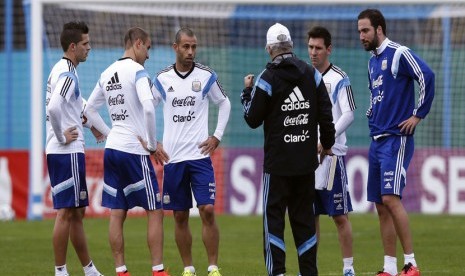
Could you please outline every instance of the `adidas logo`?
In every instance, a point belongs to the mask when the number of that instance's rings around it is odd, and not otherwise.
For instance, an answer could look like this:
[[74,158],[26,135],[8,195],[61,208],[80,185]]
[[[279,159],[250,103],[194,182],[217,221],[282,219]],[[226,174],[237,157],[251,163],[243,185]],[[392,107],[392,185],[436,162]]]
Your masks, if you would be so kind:
[[106,87],[106,91],[117,90],[122,89],[122,86],[119,81],[118,73],[116,71],[114,74],[108,82]]
[[210,199],[215,199],[215,194],[213,192],[210,197]]
[[172,86],[170,86],[167,91],[168,92],[174,92],[175,91]]
[[289,111],[305,109],[309,109],[310,105],[308,101],[306,101],[302,94],[301,90],[296,86],[293,90],[285,100],[283,105],[281,105],[281,110],[284,111]]
[[384,187],[386,189],[392,189],[392,187],[389,181]]
[[342,210],[343,208],[341,204],[339,203],[336,208],[338,210]]

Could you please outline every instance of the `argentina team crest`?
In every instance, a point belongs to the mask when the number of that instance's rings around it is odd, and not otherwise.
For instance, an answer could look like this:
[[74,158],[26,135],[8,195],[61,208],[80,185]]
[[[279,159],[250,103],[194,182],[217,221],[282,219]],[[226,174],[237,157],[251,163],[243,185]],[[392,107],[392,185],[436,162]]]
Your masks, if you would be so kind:
[[382,61],[381,70],[386,70],[387,68],[387,59],[385,59]]
[[198,80],[194,80],[192,83],[192,91],[196,92],[200,92],[201,90],[201,82]]

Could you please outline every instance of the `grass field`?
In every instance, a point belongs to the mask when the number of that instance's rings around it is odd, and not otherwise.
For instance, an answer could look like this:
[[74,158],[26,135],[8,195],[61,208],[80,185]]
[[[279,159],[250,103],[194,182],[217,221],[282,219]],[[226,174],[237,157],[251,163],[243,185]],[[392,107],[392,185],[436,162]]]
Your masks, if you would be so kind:
[[[423,276],[434,275],[465,275],[465,237],[465,218],[460,216],[433,216],[416,214],[410,216],[416,256]],[[30,221],[0,222],[0,267],[2,275],[53,275],[53,257],[51,241],[54,220]],[[266,275],[262,252],[262,232],[260,216],[224,216],[217,216],[221,236],[219,265],[224,276],[237,275]],[[355,214],[350,216],[353,228],[355,269],[358,275],[374,275],[382,266],[383,255],[380,242],[377,216],[371,214]],[[126,262],[133,276],[150,275],[150,265],[146,241],[146,218],[129,218],[125,225]],[[115,274],[113,263],[107,237],[108,219],[86,219],[85,226],[92,258],[102,273],[108,276]],[[329,218],[322,218],[322,238],[318,254],[319,275],[341,275],[342,263],[335,227]],[[168,216],[165,219],[165,265],[172,275],[181,275],[182,266],[174,240],[172,217]],[[194,240],[193,250],[194,260],[198,276],[206,276],[206,256],[200,236],[200,219],[194,216],[190,221]],[[286,229],[287,261],[287,275],[296,275],[298,271],[296,253],[290,233],[290,229],[288,225]],[[70,275],[83,275],[82,269],[70,244],[67,264]],[[398,266],[400,267],[404,259],[398,247]]]

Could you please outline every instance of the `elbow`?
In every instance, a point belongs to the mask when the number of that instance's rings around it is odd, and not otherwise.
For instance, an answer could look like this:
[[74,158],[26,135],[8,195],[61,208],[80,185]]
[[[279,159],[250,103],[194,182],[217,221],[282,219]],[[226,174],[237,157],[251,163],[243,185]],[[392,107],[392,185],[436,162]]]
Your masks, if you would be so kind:
[[250,128],[255,129],[259,127],[262,123],[261,121],[253,120],[249,117],[245,116],[244,117],[244,118],[246,122]]
[[354,117],[354,112],[352,111],[350,112],[348,112],[347,115],[347,121],[349,126],[353,123],[354,119],[355,115]]
[[252,124],[254,123],[248,123],[249,127],[253,129],[259,128],[258,127],[262,124],[256,124],[258,123]]
[[155,115],[155,110],[153,109],[146,109],[144,110],[144,114],[147,118],[151,117],[154,117]]
[[55,118],[57,117],[60,111],[60,109],[59,108],[54,106],[50,106],[48,109],[50,119]]
[[155,110],[154,105],[150,102],[147,101],[143,103],[143,107],[144,115],[146,118],[154,117],[155,115]]

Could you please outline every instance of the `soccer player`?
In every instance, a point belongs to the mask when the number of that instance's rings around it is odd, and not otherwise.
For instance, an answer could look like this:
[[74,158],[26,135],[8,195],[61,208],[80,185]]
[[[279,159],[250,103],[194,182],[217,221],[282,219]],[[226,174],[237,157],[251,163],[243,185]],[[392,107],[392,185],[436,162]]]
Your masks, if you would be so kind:
[[[192,243],[192,237],[189,225],[189,209],[193,207],[192,194],[195,198],[202,222],[202,239],[205,246],[209,265],[207,269],[209,276],[221,276],[218,267],[219,231],[216,223],[214,210],[216,187],[213,168],[210,156],[219,145],[228,121],[231,107],[230,102],[218,80],[217,74],[207,66],[194,62],[197,45],[197,37],[190,28],[181,28],[176,34],[173,49],[176,55],[176,62],[158,73],[154,80],[154,91],[157,102],[163,101],[164,127],[163,146],[171,160],[164,166],[163,195],[163,208],[167,210],[173,210],[175,225],[175,239],[184,267],[183,276],[191,276],[196,275],[191,251]],[[208,129],[208,114],[210,101],[217,105],[219,110],[216,128],[213,134],[209,136]],[[158,151],[154,156],[158,160]]]
[[[89,255],[83,224],[83,219],[85,212],[85,208],[88,204],[88,193],[86,184],[84,142],[82,120],[83,100],[79,86],[79,81],[76,68],[80,62],[85,62],[90,49],[89,27],[83,22],[69,22],[64,25],[59,39],[64,52],[63,58],[56,63],[48,77],[46,99],[46,127],[47,131],[46,146],[47,165],[52,189],[53,203],[57,212],[53,234],[53,245],[55,260],[55,276],[62,276],[68,275],[66,263],[68,240],[72,242],[74,248],[87,276],[96,276],[101,275],[93,263]],[[105,128],[100,130],[104,134],[109,131]]]
[[[123,227],[127,214],[128,209],[139,206],[145,209],[148,221],[147,236],[148,245],[151,256],[153,276],[165,276],[169,274],[164,270],[163,259],[163,213],[161,207],[161,198],[155,173],[149,155],[155,151],[160,151],[159,154],[164,155],[163,149],[157,149],[155,114],[150,78],[144,67],[145,60],[149,58],[149,50],[151,46],[151,39],[146,31],[136,26],[128,30],[124,37],[125,50],[122,58],[110,65],[101,75],[87,103],[85,113],[92,115],[97,113],[98,108],[105,104],[111,119],[112,127],[106,142],[104,157],[104,184],[102,196],[102,206],[112,209],[109,224],[109,240],[118,276],[130,276],[125,264]],[[97,126],[103,123],[95,121],[91,124]],[[139,138],[146,142],[141,143]]]
[[[378,275],[384,276],[397,275],[396,242],[398,236],[404,253],[404,265],[400,275],[418,276],[420,272],[415,259],[408,215],[402,203],[402,192],[406,185],[406,172],[414,152],[414,142],[413,137],[414,131],[420,120],[425,118],[431,107],[434,96],[434,74],[427,64],[408,48],[392,41],[386,37],[386,24],[384,16],[378,9],[367,9],[358,14],[358,30],[360,40],[365,50],[372,53],[368,66],[368,78],[370,93],[370,106],[367,112],[368,121],[372,140],[369,151],[369,169],[367,191],[368,200],[375,203],[380,225],[381,235],[384,251],[384,268]],[[415,107],[415,95],[414,80],[419,83],[419,98]]]
[[[317,169],[316,174],[316,183],[315,216],[317,237],[319,242],[320,238],[319,215],[326,214],[332,217],[337,229],[340,246],[343,259],[343,276],[351,276],[355,275],[353,265],[352,242],[352,230],[348,215],[352,210],[350,195],[348,189],[347,177],[344,158],[347,152],[346,137],[345,132],[354,120],[354,109],[356,108],[349,78],[345,72],[335,65],[330,62],[329,57],[332,51],[331,33],[325,28],[320,26],[316,26],[307,33],[308,45],[308,52],[312,65],[321,73],[332,103],[332,113],[336,134],[335,143],[331,149],[336,159],[332,159],[335,164],[330,164],[330,158],[326,158]],[[332,187],[328,187],[328,180],[333,180]],[[331,165],[335,166],[334,172],[330,170]],[[319,144],[317,149],[322,150],[321,144]],[[329,177],[330,172],[335,174]]]
[[293,43],[288,29],[277,22],[268,29],[266,48],[271,60],[253,85],[253,75],[247,75],[244,79],[245,88],[240,96],[244,111],[244,119],[251,128],[256,128],[263,124],[264,131],[263,208],[264,257],[268,275],[284,275],[286,271],[285,264],[286,258],[284,238],[285,214],[288,213],[294,239],[298,254],[299,269],[302,276],[318,275],[317,264],[317,239],[315,231],[315,218],[313,209],[315,193],[315,170],[318,166],[317,151],[317,128],[319,124],[322,149],[320,158],[332,154],[331,149],[335,140],[335,133],[331,111],[332,106],[320,73],[304,61],[293,55]]

